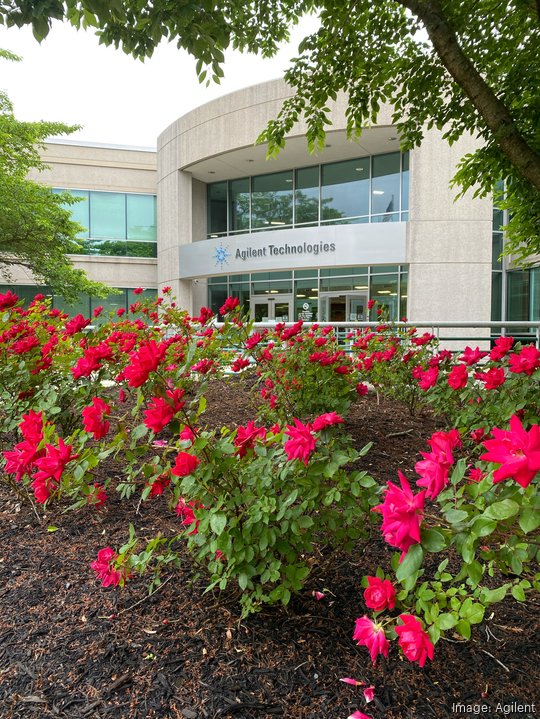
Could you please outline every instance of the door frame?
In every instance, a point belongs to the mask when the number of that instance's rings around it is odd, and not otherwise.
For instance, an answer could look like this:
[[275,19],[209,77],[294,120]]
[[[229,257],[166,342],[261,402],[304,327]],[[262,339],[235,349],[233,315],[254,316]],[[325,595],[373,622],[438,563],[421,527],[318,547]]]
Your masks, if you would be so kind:
[[276,322],[275,315],[275,302],[287,302],[289,306],[288,321],[293,321],[292,317],[294,310],[294,296],[290,294],[255,295],[250,297],[250,316],[253,320],[255,316],[255,304],[263,304],[266,302],[268,309],[268,322]]
[[[366,321],[368,316],[367,311],[368,294],[366,291],[362,292],[354,291],[334,291],[330,292],[320,293],[319,301],[320,305],[320,315],[325,315],[328,319],[324,321],[331,321],[329,318],[329,299],[340,297],[345,297],[346,303],[346,317],[350,317],[350,311],[351,301],[357,299],[364,299],[366,309],[365,311],[366,319],[357,321]],[[346,319],[345,321],[354,321]]]

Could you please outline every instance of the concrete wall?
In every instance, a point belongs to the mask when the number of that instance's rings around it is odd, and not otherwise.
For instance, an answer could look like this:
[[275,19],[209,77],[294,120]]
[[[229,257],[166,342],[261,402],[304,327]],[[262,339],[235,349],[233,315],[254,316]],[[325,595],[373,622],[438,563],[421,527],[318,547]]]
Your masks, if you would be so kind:
[[[43,159],[49,167],[44,171],[31,173],[30,178],[40,183],[59,188],[156,194],[156,155],[155,151],[85,144],[58,143],[46,143]],[[140,286],[147,288],[157,288],[157,259],[148,258],[98,257],[92,255],[71,255],[74,267],[84,270],[89,278],[120,288],[130,288]],[[12,270],[11,281],[17,284],[34,284],[34,278],[23,268],[17,267]]]
[[470,137],[464,137],[452,146],[448,145],[436,131],[429,131],[420,147],[411,153],[410,172],[410,201],[408,247],[409,275],[409,293],[408,314],[412,321],[432,320],[447,321],[490,321],[491,310],[492,203],[490,199],[472,199],[472,193],[455,202],[456,191],[449,188],[458,161],[463,155],[476,149],[477,143]]

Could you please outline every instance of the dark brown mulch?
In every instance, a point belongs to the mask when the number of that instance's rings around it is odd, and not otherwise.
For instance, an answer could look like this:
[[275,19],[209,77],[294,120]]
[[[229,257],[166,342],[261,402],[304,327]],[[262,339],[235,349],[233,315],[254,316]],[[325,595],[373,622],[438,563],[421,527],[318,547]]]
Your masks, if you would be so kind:
[[[423,670],[405,660],[393,649],[390,660],[373,667],[366,649],[355,646],[351,638],[355,618],[365,613],[360,586],[361,577],[387,562],[390,551],[379,539],[351,556],[339,556],[322,579],[313,580],[286,610],[272,608],[241,622],[235,595],[202,594],[205,577],[195,578],[188,560],[154,596],[148,597],[142,580],[135,580],[122,591],[100,589],[89,566],[101,546],[119,546],[126,539],[128,522],[132,520],[141,538],[175,528],[176,520],[158,499],[135,511],[136,505],[113,498],[106,512],[63,513],[57,508],[38,518],[27,505],[20,504],[4,485],[0,489],[0,719],[117,719],[198,719],[208,717],[314,719],[344,719],[357,708],[375,719],[421,719],[478,716],[472,706],[484,707],[482,716],[530,719],[540,713],[539,692],[538,604],[531,601],[521,605],[509,600],[495,606],[481,626],[474,628],[471,642],[443,641],[437,645],[434,661]],[[411,469],[437,423],[431,416],[410,418],[400,405],[370,397],[358,401],[346,426],[359,448],[370,440],[375,444],[363,463],[381,482],[394,478],[398,467]],[[253,415],[238,384],[212,386],[207,416],[214,425],[242,422]],[[375,686],[375,701],[366,708],[361,690],[338,682],[347,675]],[[316,602],[311,593],[325,590],[326,598]],[[536,703],[535,709],[516,706]],[[46,531],[53,524],[59,531]]]

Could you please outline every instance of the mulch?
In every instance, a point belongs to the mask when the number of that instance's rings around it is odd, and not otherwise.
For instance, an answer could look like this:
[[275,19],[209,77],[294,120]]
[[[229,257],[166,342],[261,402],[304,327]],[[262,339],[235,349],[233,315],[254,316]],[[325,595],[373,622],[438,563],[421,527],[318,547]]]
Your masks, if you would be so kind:
[[[374,719],[421,719],[481,716],[533,719],[540,711],[539,601],[520,604],[510,599],[492,607],[467,643],[454,636],[437,644],[434,660],[422,669],[402,658],[393,646],[389,659],[372,665],[367,650],[352,643],[353,620],[367,612],[362,601],[361,577],[387,565],[391,552],[378,535],[351,555],[339,555],[322,577],[314,578],[286,609],[273,607],[242,621],[235,591],[203,594],[205,577],[196,575],[186,555],[179,570],[164,576],[165,584],[150,597],[143,579],[134,579],[124,590],[102,589],[89,566],[99,548],[123,544],[131,520],[141,538],[176,531],[177,519],[158,498],[141,506],[112,497],[105,511],[64,512],[61,506],[35,510],[15,497],[6,485],[0,485],[0,719],[194,719],[225,717],[252,719],[345,719],[358,708]],[[362,463],[382,483],[395,478],[397,468],[412,469],[427,438],[441,424],[430,414],[411,418],[400,404],[368,396],[354,406],[346,426],[358,449],[368,441],[375,444]],[[240,382],[210,386],[207,421],[215,426],[245,422],[254,415]],[[366,707],[361,689],[339,682],[341,677],[352,677],[375,687],[375,701]],[[326,597],[318,602],[312,592],[323,591]]]

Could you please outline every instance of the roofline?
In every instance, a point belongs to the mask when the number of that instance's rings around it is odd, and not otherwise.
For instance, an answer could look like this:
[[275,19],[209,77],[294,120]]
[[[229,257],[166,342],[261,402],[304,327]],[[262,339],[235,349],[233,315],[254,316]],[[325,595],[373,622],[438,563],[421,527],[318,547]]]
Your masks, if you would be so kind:
[[44,139],[46,144],[52,144],[76,146],[90,147],[106,149],[129,150],[134,151],[156,153],[157,151],[157,147],[150,147],[115,144],[90,141],[81,141],[77,140],[61,139],[53,137]]

